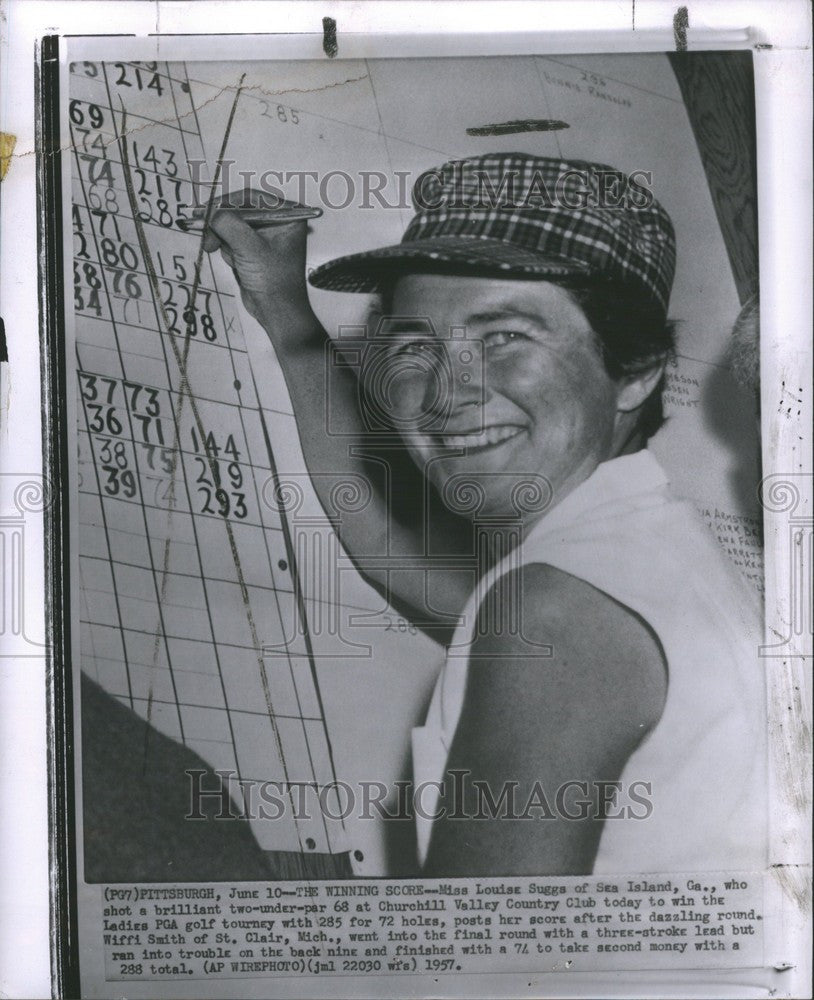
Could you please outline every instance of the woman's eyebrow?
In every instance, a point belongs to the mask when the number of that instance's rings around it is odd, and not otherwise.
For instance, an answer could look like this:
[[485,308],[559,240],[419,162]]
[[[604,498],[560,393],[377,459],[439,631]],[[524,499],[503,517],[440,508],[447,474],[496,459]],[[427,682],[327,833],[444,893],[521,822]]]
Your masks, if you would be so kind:
[[431,321],[425,317],[417,317],[395,316],[385,318],[378,331],[380,335],[386,336],[390,335],[415,334],[425,337],[431,338],[436,336],[435,330]]
[[494,310],[484,311],[472,314],[466,318],[466,324],[487,323],[502,320],[508,318],[521,318],[537,324],[545,324],[545,319],[541,314],[511,306],[505,306]]

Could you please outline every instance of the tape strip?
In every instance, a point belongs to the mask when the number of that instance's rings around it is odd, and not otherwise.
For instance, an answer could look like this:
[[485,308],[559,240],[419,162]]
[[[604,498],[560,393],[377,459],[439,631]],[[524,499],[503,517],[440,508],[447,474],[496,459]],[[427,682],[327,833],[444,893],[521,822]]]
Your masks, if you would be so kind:
[[4,132],[0,132],[0,181],[5,178],[16,142],[16,136]]
[[687,51],[687,31],[689,27],[688,7],[682,6],[677,9],[673,19],[673,24],[675,44],[676,51]]
[[323,17],[322,21],[323,27],[323,49],[325,53],[329,58],[333,58],[337,55],[338,49],[336,33],[337,31],[337,24],[334,18],[328,17]]

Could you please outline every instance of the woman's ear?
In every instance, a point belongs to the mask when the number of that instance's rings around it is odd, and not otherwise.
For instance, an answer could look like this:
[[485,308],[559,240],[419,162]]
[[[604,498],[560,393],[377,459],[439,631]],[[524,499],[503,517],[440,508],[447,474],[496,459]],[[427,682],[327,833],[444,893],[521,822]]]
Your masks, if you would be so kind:
[[643,405],[655,389],[663,374],[666,364],[666,358],[661,358],[644,370],[633,374],[624,375],[618,380],[619,389],[617,397],[617,410],[621,413],[628,413],[636,410]]

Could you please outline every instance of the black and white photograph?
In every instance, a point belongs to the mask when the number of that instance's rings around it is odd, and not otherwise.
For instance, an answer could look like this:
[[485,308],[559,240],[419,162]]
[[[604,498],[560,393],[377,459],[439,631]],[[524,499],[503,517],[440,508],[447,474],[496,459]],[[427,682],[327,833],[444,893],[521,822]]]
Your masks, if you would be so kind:
[[762,868],[765,860],[765,689],[759,656],[761,567],[755,150],[750,52],[696,54],[195,64],[71,61],[70,92],[78,518],[76,586],[84,871],[90,882],[365,876],[569,875]]
[[[51,448],[60,483],[41,494],[60,546],[51,545],[57,707],[66,736],[56,780],[68,808],[56,852],[71,967],[81,997],[547,995],[543,972],[573,977],[567,996],[599,996],[607,976],[634,976],[612,995],[666,995],[669,981],[737,997],[742,974],[756,997],[783,973],[773,893],[797,899],[803,882],[778,870],[777,847],[810,806],[785,735],[771,723],[810,642],[811,521],[804,516],[805,475],[776,461],[765,429],[776,408],[792,424],[808,404],[802,370],[785,369],[780,394],[766,389],[766,309],[774,308],[777,247],[766,250],[757,53],[747,45],[688,47],[678,14],[673,48],[563,45],[347,36],[327,17],[317,37],[136,38],[75,36],[42,47],[42,129],[59,153],[40,170],[46,241],[41,245]],[[785,565],[790,565],[792,611],[784,633],[765,625]]]

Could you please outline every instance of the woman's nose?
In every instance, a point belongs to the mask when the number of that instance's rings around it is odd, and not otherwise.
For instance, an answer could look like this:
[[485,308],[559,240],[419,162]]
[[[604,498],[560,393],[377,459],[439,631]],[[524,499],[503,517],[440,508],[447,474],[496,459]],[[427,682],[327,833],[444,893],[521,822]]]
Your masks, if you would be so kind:
[[404,381],[404,402],[412,411],[414,417],[423,421],[423,429],[434,429],[443,430],[443,424],[452,413],[467,406],[480,406],[484,400],[485,385],[480,345],[469,341],[440,340],[432,345],[431,351],[422,354],[422,363],[415,365]]
[[454,384],[454,373],[445,344],[439,341],[424,346],[421,351],[399,359],[396,366],[399,370],[398,377],[393,380],[398,387],[396,397],[397,407],[405,419],[411,421],[416,429],[431,431],[439,421],[444,419],[450,408]]
[[481,342],[473,339],[461,340],[452,339],[445,344],[449,358],[449,366],[451,373],[451,393],[452,407],[457,408],[472,405],[477,406],[483,403],[487,392],[484,367],[484,355]]
[[427,432],[442,431],[451,413],[469,405],[476,406],[484,402],[485,391],[482,348],[479,343],[465,340],[440,339],[422,345],[421,349],[395,353],[389,357],[386,369],[381,369],[375,387],[380,406],[404,429],[410,428]]
[[420,430],[428,428],[447,404],[452,377],[448,360],[440,343],[417,345],[387,345],[384,349],[377,345],[366,360],[364,368],[364,382],[367,405],[379,414],[381,420],[399,430]]

